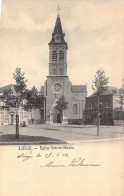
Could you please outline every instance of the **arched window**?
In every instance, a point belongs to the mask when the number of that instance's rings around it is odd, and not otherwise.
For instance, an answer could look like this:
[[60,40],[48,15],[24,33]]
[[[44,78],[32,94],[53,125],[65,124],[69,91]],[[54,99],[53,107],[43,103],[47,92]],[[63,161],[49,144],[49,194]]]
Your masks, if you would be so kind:
[[63,71],[61,67],[60,69],[60,75],[64,74],[63,73]]
[[56,75],[56,71],[57,70],[53,69],[53,75]]
[[73,107],[73,114],[77,114],[77,104],[74,104]]
[[52,61],[56,61],[57,59],[57,55],[56,51],[53,51],[52,54]]
[[109,106],[109,100],[105,100],[105,108],[108,108]]
[[63,51],[59,51],[59,61],[65,60],[64,59],[64,55]]
[[93,104],[91,102],[89,105],[90,110],[91,109],[93,109]]

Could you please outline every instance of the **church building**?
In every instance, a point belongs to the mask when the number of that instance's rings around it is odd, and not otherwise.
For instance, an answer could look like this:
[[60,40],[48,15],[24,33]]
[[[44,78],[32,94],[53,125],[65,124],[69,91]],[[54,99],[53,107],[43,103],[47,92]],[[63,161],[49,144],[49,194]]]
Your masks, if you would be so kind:
[[[46,123],[60,123],[60,113],[56,108],[56,102],[62,95],[68,103],[68,109],[64,111],[63,118],[63,122],[65,123],[69,123],[73,124],[74,123],[81,124],[83,121],[83,115],[85,108],[86,95],[87,95],[86,85],[72,85],[67,74],[67,55],[68,45],[66,41],[65,40],[65,35],[63,32],[59,13],[58,13],[53,33],[52,34],[52,38],[48,45],[49,45],[49,74],[44,84],[45,85],[41,87],[41,93],[45,95],[46,100],[45,105],[44,115]],[[76,73],[75,76],[76,78]]]

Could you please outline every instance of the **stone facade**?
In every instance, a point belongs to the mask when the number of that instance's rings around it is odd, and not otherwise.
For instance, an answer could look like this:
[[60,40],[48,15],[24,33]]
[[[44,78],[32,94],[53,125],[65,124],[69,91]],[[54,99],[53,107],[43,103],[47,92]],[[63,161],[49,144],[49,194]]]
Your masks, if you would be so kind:
[[46,98],[44,114],[45,116],[46,122],[51,123],[59,123],[60,121],[60,112],[55,109],[56,103],[57,100],[63,95],[68,103],[68,109],[64,111],[63,117],[63,121],[64,123],[73,122],[73,120],[82,120],[79,122],[82,122],[83,116],[83,111],[85,108],[85,100],[87,92],[86,91],[86,86],[84,85],[72,85],[67,74],[67,53],[68,47],[67,43],[64,38],[65,34],[63,32],[61,24],[60,16],[58,14],[54,30],[52,34],[52,38],[49,44],[49,74],[47,77],[47,79],[42,88],[42,92]]
[[[0,125],[6,125],[10,124],[11,125],[15,125],[16,123],[16,111],[15,109],[11,110],[8,110],[10,111],[3,109],[5,110],[0,110]],[[21,108],[20,107],[18,111],[19,115],[19,124],[22,125],[24,121],[25,122],[27,123],[25,124],[28,124],[30,120],[30,112],[25,111]]]

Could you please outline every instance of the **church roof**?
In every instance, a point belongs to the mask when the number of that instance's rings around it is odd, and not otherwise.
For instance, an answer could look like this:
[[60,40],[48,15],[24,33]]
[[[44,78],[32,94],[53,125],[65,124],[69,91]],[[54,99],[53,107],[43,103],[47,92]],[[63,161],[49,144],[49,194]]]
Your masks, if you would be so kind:
[[[49,44],[59,43],[63,43],[66,44],[67,48],[68,48],[66,41],[64,39],[65,34],[63,33],[62,26],[61,22],[60,15],[58,14],[55,25],[54,30],[52,34],[52,38]],[[56,42],[56,41],[55,37],[58,36],[60,37],[60,40]]]
[[55,25],[53,34],[57,34],[62,35],[63,33],[61,22],[60,17],[58,14],[56,21],[56,24]]
[[7,91],[11,89],[13,85],[14,84],[11,84],[4,86],[0,88],[0,92]]
[[87,93],[86,86],[87,85],[72,85],[71,90],[72,88],[72,93]]

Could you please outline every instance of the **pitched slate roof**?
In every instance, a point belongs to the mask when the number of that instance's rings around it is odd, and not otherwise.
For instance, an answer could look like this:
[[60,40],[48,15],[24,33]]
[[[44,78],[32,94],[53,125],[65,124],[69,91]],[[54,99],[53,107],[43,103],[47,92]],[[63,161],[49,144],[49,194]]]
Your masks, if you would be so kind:
[[[105,91],[101,94],[102,96],[105,95],[112,95],[116,93],[117,92],[117,88],[110,86],[106,86],[107,90]],[[93,94],[87,97],[91,97],[95,96],[93,92]]]
[[53,34],[59,33],[58,34],[60,35],[64,34],[63,33],[61,22],[60,17],[58,14],[56,21],[56,24],[55,25]]
[[71,87],[72,93],[87,93],[86,86],[87,85],[72,85]]
[[14,84],[11,84],[4,86],[0,88],[0,92],[2,92],[6,90],[7,91],[11,89],[13,85]]
[[68,48],[67,44],[64,38],[65,34],[63,32],[61,22],[60,16],[58,14],[56,21],[53,33],[52,34],[52,38],[49,44],[50,45],[56,43],[58,43],[58,42],[56,42],[55,38],[54,37],[55,35],[59,35],[60,39],[61,38],[59,42],[59,43],[62,43],[66,44],[67,48]]

